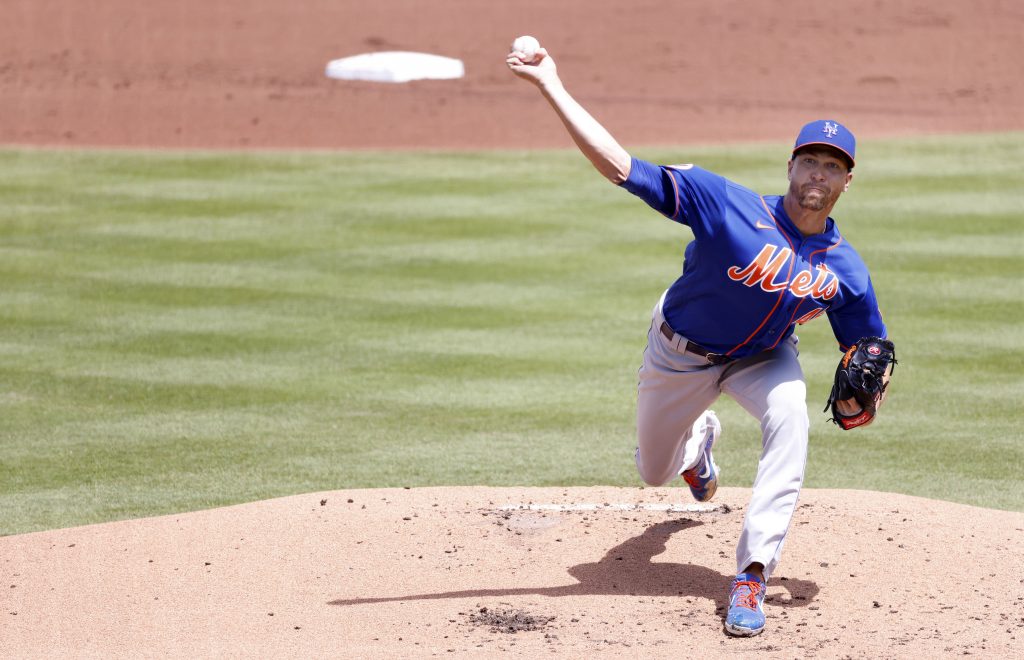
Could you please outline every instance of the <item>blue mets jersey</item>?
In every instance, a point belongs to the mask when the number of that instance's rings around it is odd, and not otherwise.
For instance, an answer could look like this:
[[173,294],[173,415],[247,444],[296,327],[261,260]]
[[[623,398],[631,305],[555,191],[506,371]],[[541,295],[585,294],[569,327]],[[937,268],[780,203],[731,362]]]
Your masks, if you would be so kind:
[[795,327],[826,313],[838,342],[844,350],[864,336],[887,336],[867,268],[853,247],[845,241],[830,217],[823,233],[805,237],[785,213],[782,196],[763,196],[711,172],[689,165],[662,167],[634,158],[629,176],[622,186],[670,219],[691,227],[695,240],[686,246],[683,273],[668,289],[663,308],[665,319],[675,332],[713,352],[739,358],[770,349],[794,333]]

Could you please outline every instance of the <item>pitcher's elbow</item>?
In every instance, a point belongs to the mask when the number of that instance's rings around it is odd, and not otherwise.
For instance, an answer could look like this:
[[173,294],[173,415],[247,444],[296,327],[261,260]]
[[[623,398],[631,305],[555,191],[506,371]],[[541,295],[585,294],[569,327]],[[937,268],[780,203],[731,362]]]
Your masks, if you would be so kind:
[[623,158],[617,159],[609,162],[608,166],[603,173],[610,182],[616,185],[620,185],[628,179],[631,168],[631,159],[628,155]]

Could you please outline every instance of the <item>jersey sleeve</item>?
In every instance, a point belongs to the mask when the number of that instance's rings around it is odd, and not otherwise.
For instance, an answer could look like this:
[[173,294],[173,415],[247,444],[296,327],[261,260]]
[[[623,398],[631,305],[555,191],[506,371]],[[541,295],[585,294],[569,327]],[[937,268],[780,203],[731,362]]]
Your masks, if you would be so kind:
[[711,224],[720,222],[723,215],[722,210],[726,196],[727,180],[716,174],[692,165],[658,166],[633,157],[629,177],[620,186],[642,199],[650,206],[672,220],[690,226],[697,237],[707,234]]
[[842,350],[846,350],[862,338],[870,336],[887,338],[887,329],[882,319],[871,280],[868,277],[866,288],[863,295],[835,310],[829,312],[828,317],[835,336]]

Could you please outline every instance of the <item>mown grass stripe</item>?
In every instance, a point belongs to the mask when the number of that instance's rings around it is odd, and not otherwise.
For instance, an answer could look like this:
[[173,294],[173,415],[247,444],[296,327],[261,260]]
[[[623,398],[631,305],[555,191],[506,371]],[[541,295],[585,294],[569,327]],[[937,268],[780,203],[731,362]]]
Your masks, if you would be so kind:
[[[690,233],[600,179],[576,152],[424,153],[170,153],[5,150],[0,159],[0,534],[190,509],[330,488],[449,484],[542,485],[638,485],[632,462],[636,376],[653,302],[678,273]],[[799,330],[813,426],[807,486],[888,490],[1024,511],[1024,442],[1021,276],[1024,247],[1024,133],[863,142],[853,187],[836,210],[843,231],[868,262],[901,361],[884,416],[869,429],[841,434],[820,415],[838,356],[827,322],[814,322]],[[636,155],[663,162],[696,162],[765,193],[785,190],[785,145],[641,149]],[[751,484],[761,444],[756,423],[729,399],[715,404],[726,430],[717,455],[729,485]]]

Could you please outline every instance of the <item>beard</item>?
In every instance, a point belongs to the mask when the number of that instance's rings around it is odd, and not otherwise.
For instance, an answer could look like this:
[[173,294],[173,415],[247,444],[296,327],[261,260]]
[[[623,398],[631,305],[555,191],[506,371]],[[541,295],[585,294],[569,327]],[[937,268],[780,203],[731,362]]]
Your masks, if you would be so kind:
[[797,191],[796,199],[801,207],[812,211],[820,211],[834,204],[838,195],[833,195],[829,189],[825,186],[817,186],[805,185]]

